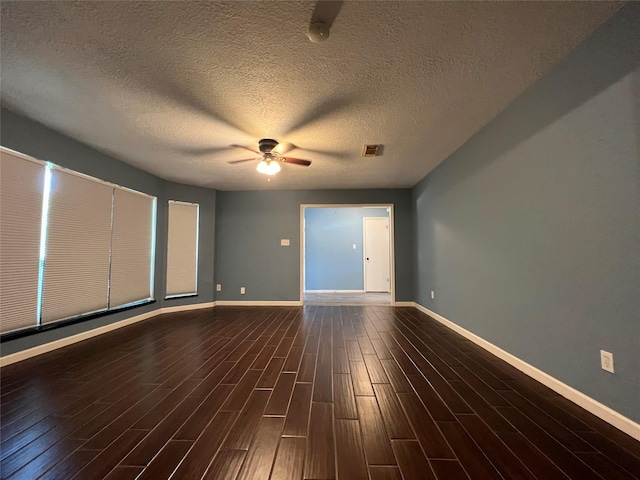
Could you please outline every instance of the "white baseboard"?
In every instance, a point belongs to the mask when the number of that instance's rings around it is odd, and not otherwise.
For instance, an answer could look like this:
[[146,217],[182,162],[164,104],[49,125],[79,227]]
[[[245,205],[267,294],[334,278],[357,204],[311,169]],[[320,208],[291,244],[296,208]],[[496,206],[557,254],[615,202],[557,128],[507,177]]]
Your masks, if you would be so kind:
[[300,301],[240,301],[231,300],[227,301],[216,301],[216,306],[267,306],[271,307],[276,306],[301,306],[304,304]]
[[208,303],[188,304],[190,305],[176,306],[164,307],[156,311],[159,314],[169,313],[181,311],[187,311],[206,308],[212,308],[216,306],[216,302],[206,302]]
[[182,311],[186,311],[207,308],[212,308],[218,305],[259,306],[301,306],[303,302],[297,301],[219,301],[217,302],[211,302],[176,306],[164,307],[84,332],[54,341],[27,349],[15,353],[0,357],[0,368],[21,361],[97,336],[153,317],[161,314]]
[[365,290],[305,290],[304,293],[365,293]]
[[209,302],[207,303],[193,304],[181,306],[174,306],[161,308],[135,316],[107,325],[61,339],[8,355],[0,357],[0,367],[2,367],[24,360],[94,337],[153,317],[165,313],[184,311],[214,307],[216,302]]
[[416,306],[415,302],[408,302],[402,301],[404,302],[396,302],[395,301],[394,306],[399,307],[412,307],[416,308]]
[[157,309],[107,325],[61,339],[34,347],[12,354],[0,357],[0,367],[2,367],[67,346],[132,324],[139,322],[158,315],[160,309]]
[[488,351],[539,382],[550,388],[564,397],[610,424],[634,438],[640,441],[640,424],[639,424],[592,398],[522,360],[436,313],[417,303],[412,302],[416,309],[424,313]]

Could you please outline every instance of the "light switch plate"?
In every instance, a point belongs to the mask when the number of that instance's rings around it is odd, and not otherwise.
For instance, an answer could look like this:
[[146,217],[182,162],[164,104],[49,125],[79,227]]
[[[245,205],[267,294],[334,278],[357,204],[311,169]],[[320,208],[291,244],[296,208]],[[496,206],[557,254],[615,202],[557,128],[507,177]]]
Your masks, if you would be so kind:
[[280,244],[282,246],[290,246],[290,239],[281,239]]

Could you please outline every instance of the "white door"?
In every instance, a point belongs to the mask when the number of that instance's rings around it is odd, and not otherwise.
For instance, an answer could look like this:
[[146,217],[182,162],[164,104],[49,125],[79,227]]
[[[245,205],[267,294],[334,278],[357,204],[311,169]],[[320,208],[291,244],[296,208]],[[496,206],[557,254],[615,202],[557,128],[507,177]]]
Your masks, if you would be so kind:
[[390,242],[389,217],[366,217],[363,219],[364,255],[364,288],[366,292],[390,292]]

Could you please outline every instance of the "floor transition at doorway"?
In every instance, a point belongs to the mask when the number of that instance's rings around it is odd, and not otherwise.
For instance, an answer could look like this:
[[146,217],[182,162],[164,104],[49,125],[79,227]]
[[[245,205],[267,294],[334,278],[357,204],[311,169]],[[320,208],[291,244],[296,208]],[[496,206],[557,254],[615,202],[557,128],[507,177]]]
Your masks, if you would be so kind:
[[338,292],[304,292],[304,304],[307,305],[391,305],[391,293],[371,293],[349,292]]

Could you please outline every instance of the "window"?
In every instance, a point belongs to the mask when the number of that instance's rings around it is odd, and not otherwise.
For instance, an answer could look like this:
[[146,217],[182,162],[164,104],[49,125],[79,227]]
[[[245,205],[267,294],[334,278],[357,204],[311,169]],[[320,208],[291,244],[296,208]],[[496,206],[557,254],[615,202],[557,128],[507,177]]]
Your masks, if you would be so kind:
[[111,251],[110,300],[109,304],[110,308],[126,305],[138,301],[153,299],[153,268],[155,245],[155,230],[156,208],[155,198],[130,190],[118,187],[114,189],[112,240]]
[[2,225],[0,240],[0,333],[7,333],[139,303],[153,299],[153,286],[156,202],[155,197],[104,182],[49,163],[45,163],[0,147],[0,210]]
[[0,332],[6,332],[36,325],[39,317],[38,306],[41,225],[43,202],[43,188],[46,168],[45,164],[3,149],[0,153]]
[[46,237],[41,320],[43,324],[80,315],[106,310],[108,306],[108,291],[110,260],[111,215],[113,191],[113,187],[93,180],[70,171],[54,167],[51,173],[51,180]]
[[185,202],[169,201],[168,214],[167,276],[166,298],[172,298],[197,294],[198,231],[199,227],[199,205]]

